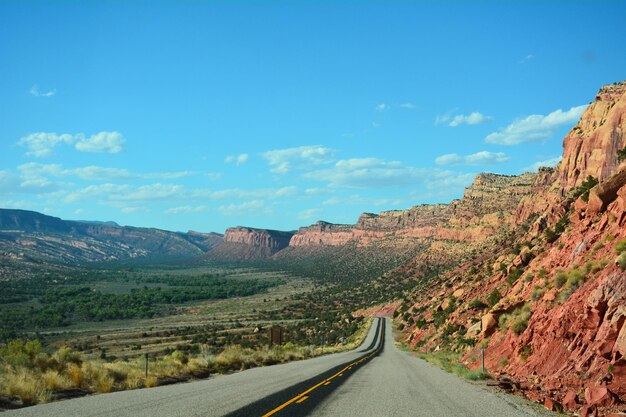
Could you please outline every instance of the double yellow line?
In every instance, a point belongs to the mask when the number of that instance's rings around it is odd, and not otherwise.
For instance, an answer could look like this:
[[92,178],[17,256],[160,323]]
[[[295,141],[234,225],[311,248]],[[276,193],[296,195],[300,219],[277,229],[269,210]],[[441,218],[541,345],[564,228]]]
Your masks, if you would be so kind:
[[272,410],[262,416],[263,417],[269,417],[293,403],[303,403],[311,392],[323,385],[329,385],[334,378],[342,376],[344,372],[376,355],[382,347],[384,342],[383,338],[384,336],[384,321],[380,331],[379,333],[381,338],[378,348],[368,355],[363,357],[359,360],[351,363],[335,374],[319,383],[313,386]]

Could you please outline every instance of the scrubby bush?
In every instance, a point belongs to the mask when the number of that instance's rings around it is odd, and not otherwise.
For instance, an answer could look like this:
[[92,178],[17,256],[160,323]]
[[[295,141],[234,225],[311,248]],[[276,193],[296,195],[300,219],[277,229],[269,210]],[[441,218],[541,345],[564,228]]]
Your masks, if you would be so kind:
[[499,292],[497,288],[494,288],[491,293],[488,295],[487,300],[489,307],[492,307],[498,303],[502,297],[501,293]]
[[531,297],[532,301],[536,301],[543,297],[544,293],[545,293],[545,289],[541,287],[536,285],[534,288],[532,294],[531,292]]
[[477,309],[483,309],[489,306],[482,301],[483,300],[477,299],[473,299],[469,304],[470,308]]
[[566,272],[562,270],[558,270],[556,274],[554,284],[556,288],[561,288],[567,282],[568,276]]

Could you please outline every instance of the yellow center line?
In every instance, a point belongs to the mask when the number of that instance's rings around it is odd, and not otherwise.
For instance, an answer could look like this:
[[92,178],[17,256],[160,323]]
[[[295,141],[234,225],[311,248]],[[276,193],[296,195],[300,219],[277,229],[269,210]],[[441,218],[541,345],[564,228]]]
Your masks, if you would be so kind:
[[307,394],[308,394],[316,389],[321,386],[330,384],[331,380],[338,376],[343,376],[343,372],[360,363],[372,357],[380,350],[380,346],[369,355],[360,359],[360,360],[352,363],[347,366],[332,376],[322,381],[314,386],[303,392],[297,395],[288,401],[284,403],[276,408],[263,415],[262,417],[268,417],[274,414],[283,409],[289,405],[295,402],[300,403],[304,401],[308,398]]

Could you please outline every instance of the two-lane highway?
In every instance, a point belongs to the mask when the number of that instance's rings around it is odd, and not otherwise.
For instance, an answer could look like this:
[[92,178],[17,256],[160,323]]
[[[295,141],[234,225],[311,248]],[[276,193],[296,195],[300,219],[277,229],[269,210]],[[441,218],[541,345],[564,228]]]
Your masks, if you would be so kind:
[[225,416],[231,417],[274,416],[422,416],[486,416],[503,417],[540,415],[535,411],[519,405],[522,401],[512,399],[504,394],[496,394],[466,382],[404,352],[399,351],[394,344],[389,320],[377,319],[372,327],[362,347],[353,351],[285,364],[253,369],[229,375],[213,377],[207,380],[162,387],[97,395],[6,412],[4,416],[89,417],[202,417]]

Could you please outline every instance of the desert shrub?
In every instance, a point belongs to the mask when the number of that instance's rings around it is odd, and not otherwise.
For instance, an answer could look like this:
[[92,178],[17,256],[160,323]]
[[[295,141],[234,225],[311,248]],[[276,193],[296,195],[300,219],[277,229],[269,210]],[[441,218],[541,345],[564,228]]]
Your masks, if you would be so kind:
[[506,279],[508,285],[512,287],[522,274],[523,272],[521,269],[513,268],[510,272]]
[[16,396],[20,398],[24,404],[30,405],[49,401],[50,397],[50,391],[46,389],[43,379],[39,377],[39,374],[27,368],[19,368],[21,369],[9,371],[5,389],[5,394],[9,396]]
[[619,255],[625,252],[626,252],[626,238],[618,241],[615,245],[615,251],[617,255]]
[[435,310],[432,315],[434,325],[437,328],[444,324],[448,317],[448,313],[444,310],[443,311],[439,311]]
[[545,293],[545,289],[541,287],[536,285],[534,288],[532,294],[531,292],[531,297],[532,301],[536,301],[542,297],[543,297],[544,293]]
[[489,307],[492,307],[498,303],[502,297],[501,293],[499,292],[497,288],[494,288],[490,294],[488,295],[487,300]]
[[30,340],[24,341],[21,339],[10,340],[6,345],[0,345],[0,357],[4,363],[8,364],[16,368],[23,367],[31,368],[34,366],[35,358],[41,353],[41,344],[39,340]]
[[626,252],[623,252],[617,259],[617,263],[621,270],[624,271],[626,270]]
[[560,301],[563,302],[567,300],[584,282],[585,278],[585,274],[579,269],[577,268],[572,270],[567,273],[567,280],[565,288],[560,294],[559,297]]
[[427,322],[425,318],[421,316],[419,316],[415,323],[417,328],[420,329],[424,328],[427,324]]
[[529,345],[525,345],[520,349],[520,353],[519,356],[521,361],[523,362],[527,360],[530,356],[532,353],[532,347]]
[[47,389],[54,391],[57,390],[70,388],[72,385],[72,383],[68,377],[59,373],[58,371],[54,370],[48,370],[42,375],[42,379]]
[[626,160],[626,147],[625,147],[620,150],[617,151],[617,154],[618,162],[622,162],[622,161]]
[[555,279],[554,284],[556,288],[561,288],[567,282],[568,276],[566,272],[562,270],[558,270]]
[[529,303],[527,303],[523,306],[518,308],[509,314],[504,314],[500,316],[498,324],[501,330],[505,330],[509,328],[517,335],[519,335],[527,328],[529,320],[532,315],[531,307]]
[[176,361],[183,365],[187,364],[189,360],[188,356],[184,353],[178,350],[175,351],[171,353],[171,358]]
[[579,187],[576,187],[573,191],[573,199],[581,197],[583,201],[588,202],[589,196],[589,192],[591,188],[598,184],[598,180],[594,176],[589,175],[582,183]]
[[470,307],[474,309],[483,309],[489,306],[482,301],[483,300],[477,299],[473,299],[469,304]]
[[69,364],[79,365],[79,367],[82,363],[81,355],[77,352],[72,351],[72,349],[68,347],[62,347],[55,352],[52,356],[57,365],[58,370],[62,370],[66,368]]

